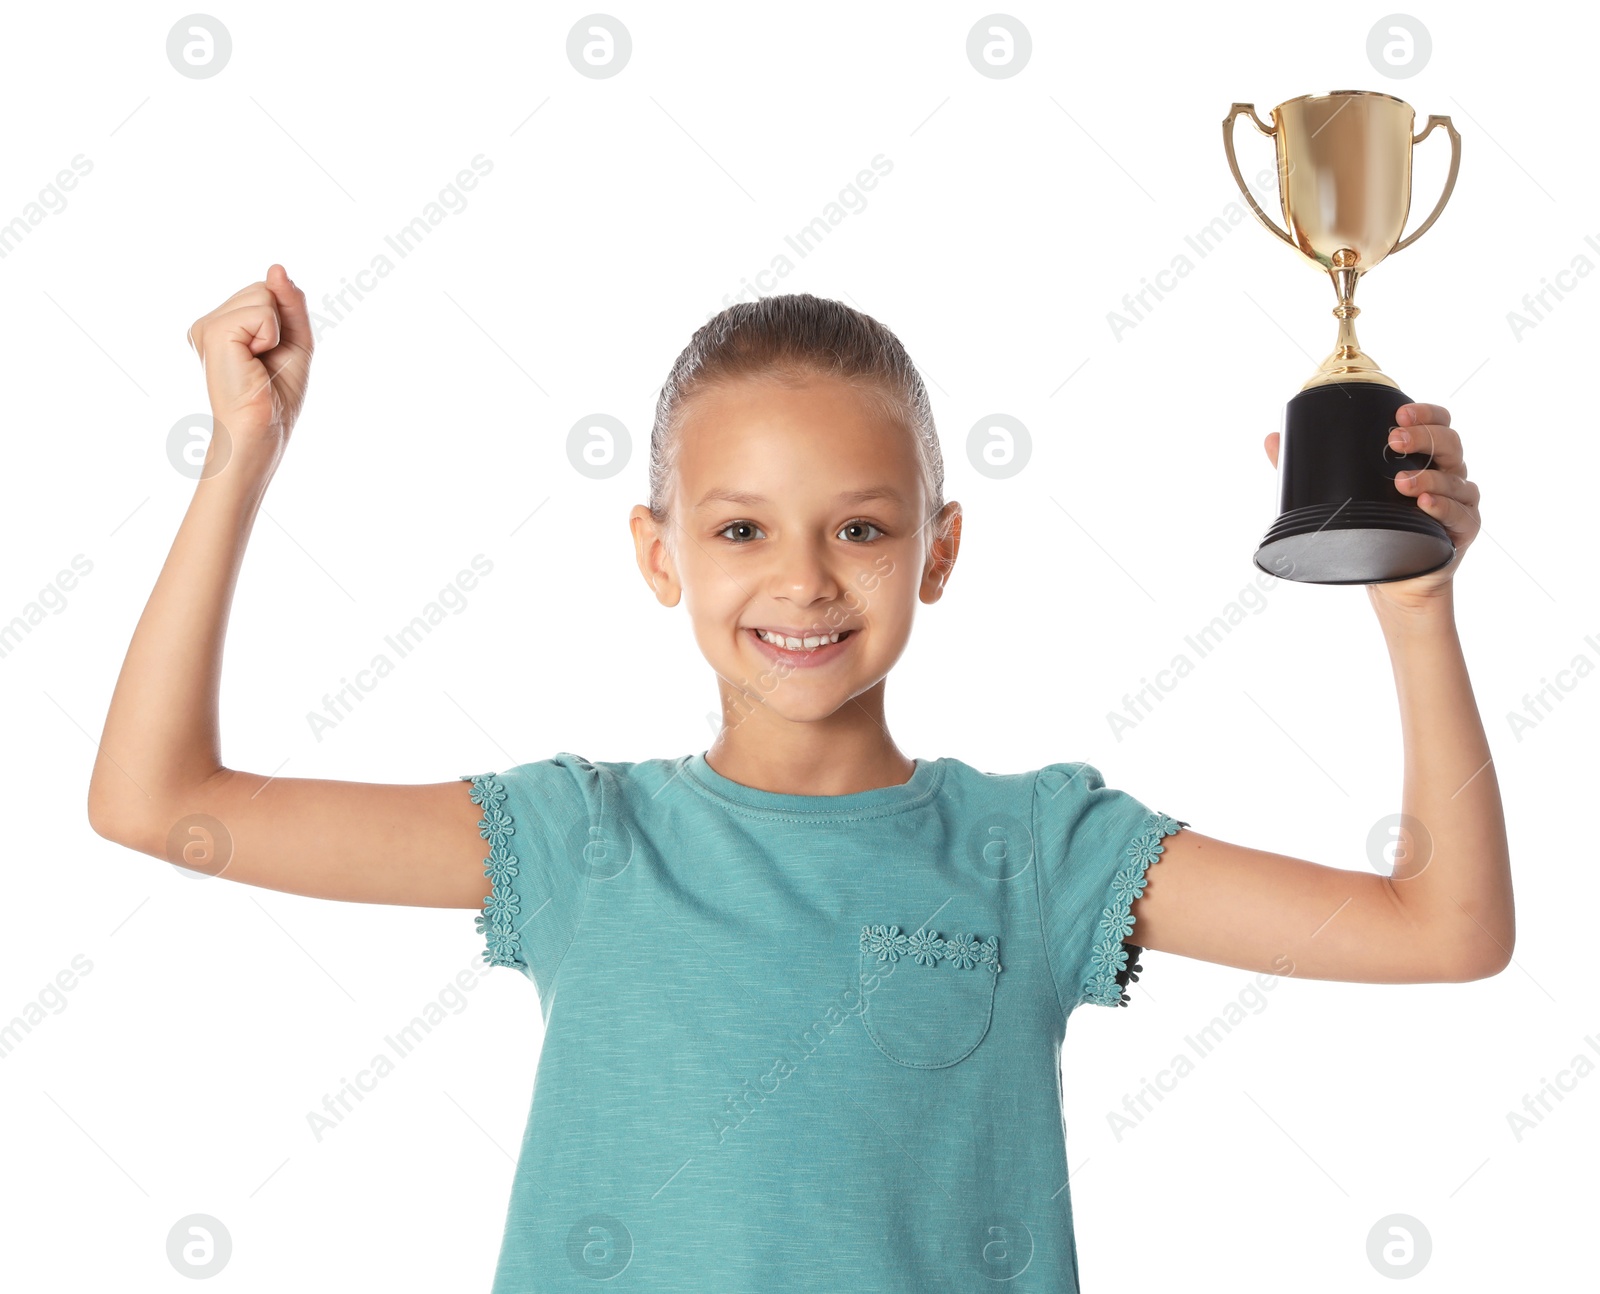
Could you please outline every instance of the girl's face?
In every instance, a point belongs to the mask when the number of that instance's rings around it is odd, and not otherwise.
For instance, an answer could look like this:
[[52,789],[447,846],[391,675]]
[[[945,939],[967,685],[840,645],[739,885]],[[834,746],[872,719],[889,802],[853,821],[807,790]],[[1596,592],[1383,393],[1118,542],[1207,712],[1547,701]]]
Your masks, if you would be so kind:
[[926,525],[928,499],[913,433],[845,381],[816,374],[797,387],[765,379],[739,380],[703,390],[692,398],[682,427],[668,522],[658,529],[643,505],[630,514],[640,568],[664,605],[686,602],[698,646],[720,679],[726,727],[749,718],[803,722],[825,719],[881,683],[906,646],[917,601],[933,604],[941,595],[959,546],[960,508],[952,501]]

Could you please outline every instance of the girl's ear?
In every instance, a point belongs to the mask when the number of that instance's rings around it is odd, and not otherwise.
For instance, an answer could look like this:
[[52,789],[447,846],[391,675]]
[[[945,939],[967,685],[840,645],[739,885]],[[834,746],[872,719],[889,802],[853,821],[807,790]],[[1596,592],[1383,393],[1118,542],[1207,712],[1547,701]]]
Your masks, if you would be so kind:
[[639,569],[660,603],[668,607],[676,607],[681,595],[681,588],[673,559],[662,532],[662,527],[657,524],[646,506],[637,504],[629,513],[629,522],[634,542]]
[[937,602],[942,595],[959,552],[962,515],[959,502],[949,501],[929,525],[933,538],[930,544],[919,591],[920,600],[928,605]]

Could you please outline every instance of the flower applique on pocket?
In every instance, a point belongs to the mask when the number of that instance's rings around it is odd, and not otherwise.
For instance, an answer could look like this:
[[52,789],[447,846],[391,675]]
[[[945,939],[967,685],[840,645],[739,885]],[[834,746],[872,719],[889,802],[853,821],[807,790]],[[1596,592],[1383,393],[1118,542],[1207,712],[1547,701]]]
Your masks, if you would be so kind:
[[966,934],[944,936],[923,926],[908,935],[896,924],[867,924],[861,930],[858,959],[863,1025],[875,1045],[891,1060],[911,1068],[946,1068],[970,1056],[986,1036],[992,1020],[993,1000],[1001,967],[997,937]]

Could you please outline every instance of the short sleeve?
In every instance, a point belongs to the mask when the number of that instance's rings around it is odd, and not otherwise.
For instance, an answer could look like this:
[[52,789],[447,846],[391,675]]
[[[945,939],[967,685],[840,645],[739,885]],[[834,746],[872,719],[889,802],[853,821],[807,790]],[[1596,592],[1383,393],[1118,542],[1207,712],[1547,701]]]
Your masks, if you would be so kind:
[[609,810],[606,781],[601,769],[578,756],[564,752],[552,758],[520,765],[504,772],[461,776],[470,785],[469,798],[482,809],[478,832],[488,846],[483,865],[489,890],[475,924],[486,941],[482,959],[492,966],[511,966],[533,980],[543,1001],[548,1001],[557,970],[576,934],[587,895],[593,842],[604,837]]
[[1087,763],[1057,763],[1038,770],[1034,784],[1033,809],[1040,905],[1049,960],[1064,1014],[1087,1002],[1113,1007],[1129,1003],[1126,985],[1138,978],[1140,946],[1127,941],[1135,923],[1130,907],[1144,892],[1148,868],[1162,855],[1164,839],[1191,824],[1152,809],[1127,792],[1107,787],[1099,771]]

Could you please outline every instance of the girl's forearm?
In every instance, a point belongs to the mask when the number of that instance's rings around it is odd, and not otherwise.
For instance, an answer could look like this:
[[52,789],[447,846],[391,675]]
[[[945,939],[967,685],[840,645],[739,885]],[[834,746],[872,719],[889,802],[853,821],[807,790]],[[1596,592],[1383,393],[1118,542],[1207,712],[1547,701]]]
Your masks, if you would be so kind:
[[226,625],[239,571],[254,520],[275,464],[251,461],[238,451],[219,473],[199,481],[170,551],[135,629],[112,697],[91,780],[88,805],[90,821],[102,835],[144,834],[186,788],[199,784],[221,768],[218,697]]
[[1454,621],[1453,593],[1447,590],[1424,609],[1405,612],[1379,607],[1379,618],[1391,658],[1400,706],[1405,764],[1402,807],[1405,855],[1398,856],[1392,886],[1398,899],[1464,979],[1494,972],[1508,964],[1514,944],[1515,922],[1507,836],[1498,782]]

